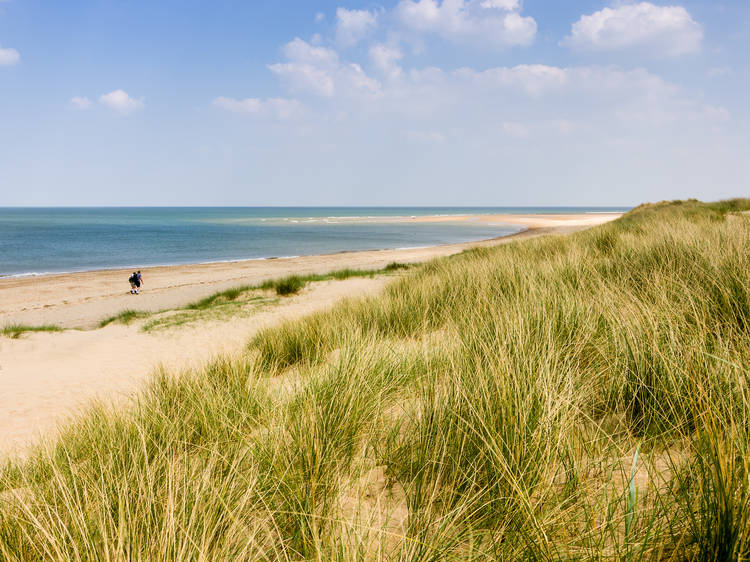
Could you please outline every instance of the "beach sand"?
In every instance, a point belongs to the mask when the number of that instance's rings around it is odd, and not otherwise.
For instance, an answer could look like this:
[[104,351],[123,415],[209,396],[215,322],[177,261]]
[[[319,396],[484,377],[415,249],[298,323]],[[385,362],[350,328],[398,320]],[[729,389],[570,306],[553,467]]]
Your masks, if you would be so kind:
[[240,353],[251,336],[264,327],[326,308],[343,298],[372,294],[382,289],[393,277],[361,278],[312,284],[300,294],[264,308],[254,314],[223,321],[209,318],[199,323],[155,332],[141,332],[137,323],[129,326],[112,325],[96,330],[99,321],[126,309],[154,311],[177,308],[220,290],[293,274],[324,273],[343,268],[377,269],[393,262],[415,263],[477,247],[544,234],[566,233],[615,219],[619,214],[511,215],[420,217],[405,220],[428,221],[475,221],[524,227],[524,232],[496,240],[413,249],[354,252],[294,258],[152,268],[144,271],[143,294],[130,296],[127,281],[130,270],[111,270],[29,278],[0,278],[0,326],[19,323],[30,325],[52,324],[71,329],[60,333],[29,333],[16,340],[0,336],[0,456],[24,451],[42,435],[54,435],[54,429],[92,399],[124,399],[160,366],[173,372],[198,366],[218,355]]

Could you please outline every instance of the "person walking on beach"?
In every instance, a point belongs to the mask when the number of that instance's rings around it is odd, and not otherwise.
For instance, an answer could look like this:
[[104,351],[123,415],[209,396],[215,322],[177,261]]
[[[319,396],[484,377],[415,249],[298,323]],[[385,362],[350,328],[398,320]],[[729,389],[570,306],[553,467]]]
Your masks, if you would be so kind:
[[[140,289],[144,282],[143,283],[142,275],[140,270],[138,270],[136,276],[137,281],[136,282],[137,289]],[[138,290],[135,292],[138,293]]]
[[131,276],[130,276],[128,280],[130,284],[130,294],[138,294],[137,288],[138,278],[138,274],[134,271]]

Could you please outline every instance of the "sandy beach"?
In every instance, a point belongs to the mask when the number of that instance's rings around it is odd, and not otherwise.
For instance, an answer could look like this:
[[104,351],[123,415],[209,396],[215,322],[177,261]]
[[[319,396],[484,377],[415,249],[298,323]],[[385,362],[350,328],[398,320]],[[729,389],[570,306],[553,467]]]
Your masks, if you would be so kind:
[[618,213],[595,214],[421,217],[402,220],[431,221],[479,221],[502,225],[514,224],[525,229],[516,235],[494,240],[415,249],[351,252],[319,256],[152,268],[144,271],[145,286],[142,295],[130,296],[126,280],[130,271],[111,270],[29,278],[0,278],[0,326],[54,324],[67,330],[59,333],[29,333],[16,340],[0,336],[0,455],[23,451],[40,435],[51,435],[56,426],[93,398],[111,399],[129,395],[159,366],[177,371],[200,365],[216,355],[241,351],[250,337],[260,329],[277,322],[327,308],[342,298],[371,294],[382,289],[394,277],[385,276],[313,283],[298,295],[260,309],[254,314],[223,321],[214,319],[156,332],[142,332],[138,323],[95,328],[101,320],[129,308],[152,312],[174,309],[223,289],[293,274],[324,273],[343,268],[377,269],[393,262],[414,263],[452,254],[473,247],[490,245],[533,236],[571,232],[618,218]]

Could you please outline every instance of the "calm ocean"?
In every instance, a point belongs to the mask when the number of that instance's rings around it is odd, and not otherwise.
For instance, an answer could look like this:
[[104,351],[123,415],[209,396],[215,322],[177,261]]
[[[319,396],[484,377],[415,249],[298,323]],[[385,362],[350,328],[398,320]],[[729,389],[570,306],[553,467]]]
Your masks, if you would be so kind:
[[464,223],[420,223],[378,222],[376,218],[485,213],[546,213],[623,211],[623,208],[396,208],[349,208],[335,207],[295,208],[233,208],[0,208],[0,276],[31,275],[127,267],[127,268],[320,254],[354,250],[383,249],[426,246],[486,239],[516,232],[518,227]]

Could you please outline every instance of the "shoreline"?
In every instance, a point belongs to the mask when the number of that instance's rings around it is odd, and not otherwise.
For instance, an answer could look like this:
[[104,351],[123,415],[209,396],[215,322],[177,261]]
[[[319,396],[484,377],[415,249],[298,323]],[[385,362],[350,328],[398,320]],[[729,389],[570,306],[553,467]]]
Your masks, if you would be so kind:
[[[449,242],[416,246],[342,250],[338,252],[276,256],[245,257],[204,261],[163,263],[150,264],[146,263],[98,267],[90,269],[74,269],[63,271],[49,271],[0,274],[0,290],[4,281],[20,279],[34,279],[104,272],[122,271],[132,269],[182,267],[270,260],[279,260],[318,256],[325,256],[348,253],[411,250],[490,241],[515,235],[543,223],[563,222],[569,217],[590,217],[594,219],[599,216],[619,216],[623,213],[611,211],[588,211],[573,213],[549,213],[492,215],[463,213],[427,215],[396,216],[312,217],[310,219],[317,222],[328,222],[329,218],[344,222],[368,224],[373,223],[453,223],[457,222],[472,223],[489,223],[489,226],[506,227],[523,227],[517,232],[462,242]],[[298,219],[263,219],[256,219],[263,221],[272,220],[297,222]]]
[[328,273],[337,269],[377,269],[394,262],[416,263],[456,253],[467,249],[545,233],[564,233],[603,223],[618,217],[619,213],[606,214],[536,215],[467,215],[418,217],[412,220],[423,222],[477,221],[520,227],[520,232],[489,239],[416,248],[379,250],[356,250],[296,257],[253,259],[154,267],[138,266],[144,273],[144,291],[136,297],[130,295],[127,280],[133,268],[120,268],[34,276],[0,278],[0,326],[12,324],[39,325],[57,325],[64,328],[91,329],[102,319],[130,308],[151,312],[180,307],[216,292],[244,284],[252,284],[296,274]]

